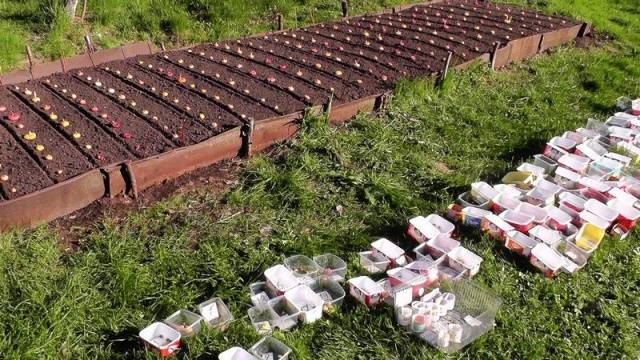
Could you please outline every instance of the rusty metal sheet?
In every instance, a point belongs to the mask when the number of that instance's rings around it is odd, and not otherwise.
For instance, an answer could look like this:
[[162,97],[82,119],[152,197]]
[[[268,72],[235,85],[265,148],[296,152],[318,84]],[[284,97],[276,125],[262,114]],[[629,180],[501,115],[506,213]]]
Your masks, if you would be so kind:
[[77,55],[70,58],[63,58],[62,60],[64,67],[64,71],[68,71],[80,68],[85,68],[92,67],[93,63],[90,55],[85,53],[86,54]]
[[329,122],[333,124],[340,124],[345,122],[355,116],[359,112],[373,112],[378,101],[378,98],[382,95],[378,94],[337,106],[332,107],[329,114]]
[[276,143],[290,138],[296,135],[300,129],[303,112],[293,114],[261,121],[255,123],[252,139],[252,147],[253,151],[260,151]]
[[97,169],[63,182],[17,199],[0,203],[0,232],[15,228],[32,227],[71,213],[88,205],[104,196],[105,192],[105,182],[102,173]]
[[152,52],[148,42],[135,42],[137,43],[128,44],[121,47],[122,52],[125,58],[129,58],[141,55],[148,55],[152,54]]
[[571,41],[575,39],[583,26],[583,24],[579,24],[572,27],[560,29],[555,31],[544,33],[542,36],[542,40],[540,44],[540,51],[544,51],[550,48],[562,45]]
[[16,84],[32,80],[32,76],[30,71],[26,70],[17,70],[12,72],[11,72],[2,76],[1,81],[3,85],[9,85]]
[[495,63],[495,65],[494,63],[496,69],[501,68],[506,66],[510,63],[511,57],[512,45],[511,43],[507,43],[506,45],[502,47],[497,50],[495,56],[496,56]]
[[135,182],[138,192],[166,180],[175,178],[181,175],[194,170],[211,165],[219,161],[232,158],[238,155],[242,148],[242,140],[239,126],[198,144],[173,150],[156,156],[130,163],[129,167],[132,173],[130,181]]
[[63,65],[61,60],[57,60],[55,61],[47,62],[45,63],[35,64],[31,70],[32,76],[34,80],[54,74],[63,72]]
[[510,42],[512,48],[510,56],[510,62],[516,61],[528,58],[535,56],[538,52],[539,47],[542,36],[541,34],[538,34],[514,40]]
[[124,55],[121,48],[120,47],[114,48],[101,50],[90,54],[92,60],[94,65],[98,65],[104,63],[119,60],[124,60]]
[[104,167],[101,169],[105,177],[105,181],[106,189],[105,193],[107,197],[113,198],[119,195],[126,193],[127,185],[127,181],[124,174],[123,168],[124,167],[120,164]]

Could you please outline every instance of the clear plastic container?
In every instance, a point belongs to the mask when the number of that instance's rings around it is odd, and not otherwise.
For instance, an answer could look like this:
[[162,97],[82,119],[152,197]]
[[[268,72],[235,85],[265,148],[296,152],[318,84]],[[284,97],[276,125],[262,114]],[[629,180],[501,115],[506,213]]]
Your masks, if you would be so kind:
[[639,199],[635,196],[617,187],[613,187],[608,191],[608,195],[631,207],[635,206],[639,203]]
[[218,329],[220,331],[225,331],[234,318],[232,314],[224,302],[219,298],[213,298],[198,305],[198,310],[202,317],[206,327]]
[[561,137],[566,138],[572,140],[576,142],[576,144],[580,144],[584,142],[587,138],[588,137],[579,132],[573,131],[566,131]]
[[550,144],[558,147],[566,151],[571,151],[575,148],[577,144],[576,141],[566,138],[558,137],[556,136],[551,139],[548,144]]
[[160,322],[155,322],[140,331],[139,336],[142,341],[149,347],[155,350],[163,357],[168,357],[174,354],[181,346],[181,334],[167,324]]
[[499,214],[506,210],[514,210],[523,202],[511,196],[504,193],[501,193],[492,200],[492,209],[494,213]]
[[479,202],[472,198],[470,194],[470,192],[465,192],[461,194],[460,194],[457,199],[457,203],[463,207],[475,207],[486,210],[490,209],[491,205],[490,201]]
[[284,296],[288,303],[301,312],[301,318],[304,323],[311,323],[321,319],[324,305],[324,300],[308,286],[304,285],[300,285],[286,292]]
[[588,223],[598,227],[606,231],[610,227],[611,223],[597,215],[587,210],[585,210],[579,213],[579,225],[587,224]]
[[558,159],[558,163],[563,167],[567,168],[577,173],[581,174],[585,174],[590,162],[589,158],[573,154],[565,154]]
[[507,233],[505,244],[505,247],[514,252],[526,257],[529,257],[531,251],[539,242],[524,234],[518,231],[514,230]]
[[602,182],[597,180],[586,177],[584,177],[580,179],[579,183],[579,187],[587,189],[600,194],[603,196],[610,190],[610,186],[609,186]]
[[585,255],[584,251],[578,250],[576,245],[572,243],[572,239],[568,239],[563,241],[558,244],[557,251],[563,255],[577,266],[577,269],[581,269],[587,264],[588,260],[588,256]]
[[633,140],[634,135],[632,129],[615,126],[609,126],[609,138],[613,143],[624,142],[629,142]]
[[359,255],[360,260],[360,264],[365,270],[371,274],[380,273],[386,271],[389,266],[391,262],[388,258],[381,254],[370,251],[360,252]]
[[291,348],[290,348],[280,341],[270,336],[265,336],[250,348],[248,351],[259,359],[264,360],[288,360],[290,355],[292,352]]
[[515,228],[518,232],[527,233],[533,226],[534,221],[534,217],[530,215],[517,211],[512,210],[508,210],[500,214],[500,217]]
[[284,262],[285,267],[291,271],[294,276],[299,277],[306,277],[304,276],[316,277],[318,274],[319,268],[315,261],[308,257],[304,255],[295,255],[285,259]]
[[569,192],[563,192],[559,194],[559,205],[565,205],[572,209],[576,212],[580,212],[584,210],[584,206],[587,200],[579,196]]
[[560,167],[556,169],[554,180],[556,184],[566,189],[574,189],[576,188],[581,177],[581,175],[573,171],[563,167]]
[[429,282],[427,278],[420,274],[405,268],[395,268],[387,271],[390,286],[393,288],[400,287],[411,287],[412,291],[414,297],[422,295]]
[[559,208],[554,206],[548,206],[546,209],[548,216],[546,224],[551,229],[563,232],[569,225],[573,219],[572,216]]
[[528,172],[518,171],[514,171],[506,174],[502,179],[502,183],[507,184],[512,184],[522,189],[529,189],[532,184],[534,179],[532,173]]
[[554,277],[561,269],[565,263],[565,258],[547,245],[543,244],[537,244],[531,251],[531,255],[529,259],[530,263],[541,271],[542,271],[545,276],[550,277]]
[[589,158],[594,161],[598,159],[601,156],[607,153],[607,149],[601,145],[596,139],[591,139],[586,141],[582,144],[578,145],[576,149],[576,154],[585,156]]
[[263,306],[259,306],[253,307],[248,310],[248,315],[251,322],[254,327],[259,334],[266,334],[270,333],[273,329],[273,327],[279,318],[277,314],[267,305]]
[[397,245],[385,238],[381,238],[371,243],[371,248],[374,253],[378,252],[388,258],[391,262],[391,266],[402,266],[406,264],[405,254],[404,250]]
[[509,196],[514,198],[519,199],[525,194],[526,194],[527,190],[521,189],[515,186],[516,185],[501,184],[497,184],[493,186],[498,192],[499,193],[503,193]]
[[265,305],[271,298],[275,297],[271,289],[267,286],[266,282],[257,282],[249,285],[250,291],[251,300],[254,306]]
[[525,162],[518,166],[516,170],[520,172],[528,172],[532,174],[533,176],[537,178],[542,177],[545,175],[545,169],[536,165],[530,164],[532,163]]
[[482,219],[488,215],[492,213],[489,211],[477,208],[471,207],[463,208],[461,212],[463,224],[472,227],[479,228],[481,224]]
[[626,128],[629,127],[630,123],[628,118],[614,116],[610,116],[605,123],[606,125],[613,126],[617,126]]
[[426,246],[429,250],[429,253],[434,254],[435,257],[440,257],[447,254],[452,250],[460,245],[459,241],[455,240],[444,234],[442,234],[433,239],[426,242]]
[[472,198],[481,203],[489,201],[498,194],[497,192],[492,186],[485,182],[476,182],[471,184],[471,189],[470,193]]
[[268,301],[268,306],[278,317],[271,322],[272,325],[282,330],[288,330],[296,326],[301,315],[300,310],[290,305],[287,301],[284,296],[279,296]]
[[219,354],[218,357],[219,360],[261,360],[245,350],[239,347],[233,347]]
[[430,262],[438,262],[442,260],[444,255],[439,251],[434,252],[431,248],[427,246],[427,243],[423,243],[412,249],[416,256],[416,260],[421,261]]
[[481,263],[482,263],[483,259],[479,256],[473,252],[461,246],[460,246],[450,251],[448,256],[457,262],[463,265],[463,266],[468,272],[468,276],[471,277],[475,275],[479,272]]
[[610,223],[614,221],[618,218],[619,214],[616,210],[600,202],[593,199],[590,199],[585,202],[585,210],[586,210],[596,215]]
[[586,128],[594,131],[598,133],[599,135],[606,136],[609,134],[609,129],[607,125],[606,125],[602,122],[592,118],[589,118],[587,121]]
[[493,214],[488,214],[483,220],[481,226],[481,230],[487,233],[492,237],[500,241],[504,241],[506,238],[506,233],[509,231],[514,230],[513,226],[509,224],[497,215]]
[[625,201],[619,198],[616,198],[609,201],[607,205],[619,213],[619,217],[617,218],[617,222],[626,229],[629,230],[633,228],[636,224],[640,216],[640,210],[632,206],[633,202]]
[[450,222],[442,217],[436,214],[431,214],[425,218],[426,220],[438,229],[441,234],[445,234],[448,236],[452,236],[455,229],[455,225]]
[[[550,159],[556,161],[563,155],[568,153],[568,151],[562,147],[557,144],[558,141],[553,141],[556,139],[561,139],[563,138],[555,137],[549,142],[545,146],[543,151],[543,155],[544,155]],[[572,143],[576,145],[572,140],[567,139],[563,139],[568,144]]]
[[629,166],[633,160],[631,157],[626,156],[613,152],[609,152],[605,154],[604,153],[603,158],[609,159],[618,162],[623,167]]
[[575,239],[575,244],[580,248],[586,251],[591,252],[596,249],[603,238],[606,232],[601,228],[595,225],[589,223],[585,223],[580,229]]
[[550,229],[543,226],[538,225],[531,229],[529,233],[530,237],[541,242],[550,247],[555,248],[559,242],[563,240],[563,235],[559,231]]
[[533,164],[542,168],[545,169],[545,173],[549,174],[553,174],[555,171],[557,167],[557,162],[551,158],[542,154],[538,154],[534,155],[534,160]]
[[326,279],[319,279],[310,285],[311,289],[316,293],[323,299],[324,303],[324,311],[330,311],[342,305],[343,302],[346,295],[346,293],[342,286],[338,282]]
[[292,272],[283,265],[278,264],[268,269],[264,272],[267,287],[271,290],[273,296],[279,296],[284,294],[288,290],[293,288],[298,285],[298,281]]
[[344,281],[347,271],[347,265],[345,261],[339,257],[330,253],[328,253],[312,257],[314,261],[320,269],[319,272],[320,276],[328,279],[334,281]]
[[425,259],[417,260],[407,264],[404,268],[414,272],[427,278],[428,283],[432,283],[438,280],[437,261],[433,261]]
[[417,242],[420,243],[427,241],[432,238],[440,234],[441,232],[432,222],[428,221],[425,217],[421,216],[417,216],[409,220],[409,226],[407,230],[407,234]]
[[544,224],[548,219],[548,214],[546,209],[533,205],[529,203],[523,202],[516,209],[516,211],[533,217],[534,219],[534,223],[539,224]]
[[460,263],[454,260],[450,256],[445,256],[443,261],[439,262],[437,265],[439,277],[440,281],[453,280],[457,280],[465,278],[468,274],[468,270]]
[[180,333],[182,337],[188,337],[192,336],[196,334],[200,331],[203,318],[199,315],[190,311],[181,309],[177,311],[168,317],[164,321],[165,323],[173,328]]
[[385,292],[383,287],[368,277],[365,276],[361,276],[348,280],[350,294],[359,301],[366,305],[368,307],[374,307],[382,302],[384,293]]

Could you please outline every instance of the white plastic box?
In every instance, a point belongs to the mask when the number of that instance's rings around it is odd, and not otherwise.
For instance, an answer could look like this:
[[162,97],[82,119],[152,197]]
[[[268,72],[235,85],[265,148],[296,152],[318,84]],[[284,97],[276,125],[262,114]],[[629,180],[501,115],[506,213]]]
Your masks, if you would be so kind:
[[479,272],[481,264],[483,260],[482,258],[473,252],[461,246],[459,246],[451,251],[448,255],[450,257],[457,262],[461,264],[464,268],[468,270],[468,276],[471,277],[475,275]]
[[243,349],[239,347],[233,347],[219,354],[218,357],[219,360],[261,360],[250,353]]
[[397,266],[403,266],[407,263],[404,250],[392,242],[385,238],[381,238],[371,243],[372,252],[376,253],[376,252],[381,254],[388,258],[391,262],[390,266],[394,267]]
[[384,288],[370,278],[365,276],[361,276],[348,280],[350,294],[368,307],[374,307],[382,302],[384,294]]
[[266,280],[266,284],[269,289],[272,290],[275,296],[281,296],[287,291],[293,288],[298,285],[298,281],[292,272],[283,265],[278,264],[266,270],[264,273]]
[[324,300],[308,286],[304,285],[300,285],[286,292],[284,296],[288,303],[300,311],[303,322],[310,323],[317,321],[321,318],[324,304]]
[[163,357],[168,357],[174,354],[181,346],[181,334],[177,331],[168,325],[160,322],[155,322],[140,331],[139,336],[145,343],[148,346],[155,350]]

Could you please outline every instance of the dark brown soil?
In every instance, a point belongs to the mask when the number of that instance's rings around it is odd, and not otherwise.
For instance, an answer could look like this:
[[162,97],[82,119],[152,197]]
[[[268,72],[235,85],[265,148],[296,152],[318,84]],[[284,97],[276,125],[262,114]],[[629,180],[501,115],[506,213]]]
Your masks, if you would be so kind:
[[110,100],[107,96],[95,91],[88,86],[68,76],[61,75],[50,79],[49,88],[82,111],[87,116],[100,125],[113,136],[121,140],[131,152],[140,158],[144,158],[165,152],[175,147],[173,143],[160,132],[143,120],[129,112],[125,108]]

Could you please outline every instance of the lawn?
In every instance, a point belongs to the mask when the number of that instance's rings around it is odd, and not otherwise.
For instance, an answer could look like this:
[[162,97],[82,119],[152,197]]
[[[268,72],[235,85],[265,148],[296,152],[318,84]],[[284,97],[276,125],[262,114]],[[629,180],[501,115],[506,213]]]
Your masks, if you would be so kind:
[[[235,345],[248,347],[260,338],[245,315],[250,306],[248,285],[260,278],[265,269],[291,255],[332,252],[348,260],[350,277],[361,273],[356,255],[375,237],[385,236],[410,248],[413,244],[401,235],[410,216],[440,212],[475,180],[498,181],[503,174],[540,151],[547,139],[584,124],[589,117],[604,119],[613,112],[617,96],[640,96],[640,17],[634,0],[523,1],[544,10],[562,12],[593,22],[601,35],[612,39],[589,49],[565,47],[497,73],[480,66],[453,72],[441,87],[423,79],[400,82],[388,110],[378,115],[359,115],[352,123],[329,129],[323,119],[307,119],[300,137],[252,159],[238,175],[238,184],[216,196],[207,187],[174,196],[121,219],[109,216],[97,219],[94,226],[74,230],[85,235],[77,252],[67,252],[58,245],[60,231],[52,226],[0,235],[0,350],[4,359],[111,359],[156,358],[141,347],[136,335],[141,328],[182,308],[190,309],[214,295],[224,298],[236,318],[227,332],[205,331],[187,341],[178,359],[215,359],[220,351]],[[463,229],[461,243],[485,258],[476,280],[505,300],[496,320],[496,328],[452,358],[637,359],[640,355],[640,245],[637,231],[625,240],[606,239],[582,271],[550,281],[477,231]],[[294,349],[296,359],[427,359],[447,357],[396,326],[389,306],[369,311],[349,298],[341,310],[313,324],[273,334]],[[332,1],[276,1],[219,2],[226,10],[192,18],[199,11],[185,5],[208,7],[205,1],[180,1],[175,13],[194,41],[211,36],[229,36],[269,26],[258,21],[244,28],[237,27],[274,6],[289,15],[296,13],[302,23],[311,21],[309,8],[318,7],[316,20],[339,13]],[[115,43],[151,34],[155,40],[171,36],[161,24],[165,23],[163,1],[88,1],[92,9],[104,4],[104,15],[92,14],[90,28],[100,30]],[[38,1],[10,2],[0,2],[0,29],[10,17],[22,30],[1,33],[0,37],[17,39],[5,46],[19,48],[26,37],[39,37],[44,45],[54,29],[45,28],[34,15]],[[151,15],[120,16],[123,3],[153,10]],[[11,53],[2,52],[0,63],[11,64]],[[15,16],[6,16],[3,7],[13,9]],[[200,26],[207,31],[199,36],[194,30]],[[365,7],[378,7],[382,2],[370,2]],[[61,44],[74,44],[67,36]]]

